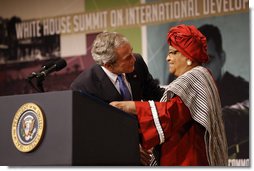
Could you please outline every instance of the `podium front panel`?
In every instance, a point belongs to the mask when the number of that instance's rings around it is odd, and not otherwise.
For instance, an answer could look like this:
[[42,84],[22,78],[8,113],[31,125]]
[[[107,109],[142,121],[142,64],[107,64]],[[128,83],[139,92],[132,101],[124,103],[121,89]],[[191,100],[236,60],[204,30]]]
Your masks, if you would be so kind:
[[[85,165],[139,165],[140,162],[139,149],[138,125],[136,117],[130,115],[104,103],[96,99],[88,98],[85,96],[81,96],[76,94],[74,97],[74,113],[79,114],[74,116],[74,134],[73,132],[74,141],[79,146],[74,146],[74,154],[75,160],[78,165],[85,163]],[[80,151],[84,151],[81,154]]]
[[[138,145],[139,141],[137,120],[132,116],[102,102],[94,98],[71,91],[59,91],[52,92],[0,97],[0,134],[2,138],[0,138],[0,165],[13,166],[31,166],[54,165],[60,166],[63,165],[83,165],[87,166],[104,165],[139,165],[139,149]],[[12,123],[16,112],[23,104],[31,102],[38,105],[43,112],[45,121],[44,128],[44,133],[38,146],[30,152],[21,152],[16,148],[12,139]]]
[[[72,148],[69,147],[72,143],[72,92],[51,92],[49,93],[44,93],[24,95],[6,96],[0,97],[1,112],[0,119],[0,135],[5,138],[0,138],[0,164],[3,165],[13,166],[20,165],[72,165]],[[18,151],[13,143],[11,129],[14,116],[18,109],[24,104],[30,102],[37,104],[42,110],[44,114],[45,118],[45,131],[40,143],[37,148],[30,152],[26,153]]]

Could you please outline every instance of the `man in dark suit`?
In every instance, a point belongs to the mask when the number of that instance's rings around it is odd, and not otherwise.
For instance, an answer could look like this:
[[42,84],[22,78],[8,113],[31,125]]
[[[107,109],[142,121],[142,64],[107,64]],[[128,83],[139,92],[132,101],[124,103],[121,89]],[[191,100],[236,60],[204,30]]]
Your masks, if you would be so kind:
[[[150,100],[159,101],[163,94],[164,89],[159,86],[157,81],[153,79],[152,75],[149,72],[147,66],[144,61],[141,55],[132,53],[132,48],[127,38],[120,34],[108,32],[104,32],[97,35],[96,39],[94,40],[91,52],[94,60],[97,63],[87,70],[83,71],[73,82],[71,85],[71,89],[75,91],[84,92],[97,97],[106,102],[109,103],[113,101],[132,100],[138,101],[141,100]],[[144,152],[141,147],[141,163],[145,165],[149,165],[149,157],[148,152]],[[128,90],[129,95],[130,93],[130,98],[126,99],[122,90],[121,87],[122,84],[119,79],[119,75],[121,75],[123,81]]]
[[[71,89],[74,90],[88,93],[99,98],[108,103],[116,100],[120,101],[124,99],[114,86],[110,79],[104,71],[100,65],[96,64],[90,68],[79,75],[74,81],[71,85]],[[132,100],[149,100],[153,99],[154,100],[159,101],[162,95],[163,91],[158,85],[158,84],[153,78],[148,71],[148,69],[141,55],[137,54],[132,54],[135,59],[134,71],[130,73],[126,73],[126,78],[130,84],[132,95]]]

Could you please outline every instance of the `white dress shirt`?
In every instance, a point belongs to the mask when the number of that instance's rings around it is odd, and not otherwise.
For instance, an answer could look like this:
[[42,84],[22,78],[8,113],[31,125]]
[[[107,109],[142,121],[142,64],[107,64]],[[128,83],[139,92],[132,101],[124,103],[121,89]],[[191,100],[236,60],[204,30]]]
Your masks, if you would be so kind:
[[[118,75],[113,73],[107,69],[103,66],[101,66],[103,70],[109,78],[119,93],[121,94],[120,91],[119,83],[117,79],[117,77]],[[127,86],[128,89],[132,97],[132,93],[130,83],[127,81],[125,73],[121,73],[123,74],[124,81]]]

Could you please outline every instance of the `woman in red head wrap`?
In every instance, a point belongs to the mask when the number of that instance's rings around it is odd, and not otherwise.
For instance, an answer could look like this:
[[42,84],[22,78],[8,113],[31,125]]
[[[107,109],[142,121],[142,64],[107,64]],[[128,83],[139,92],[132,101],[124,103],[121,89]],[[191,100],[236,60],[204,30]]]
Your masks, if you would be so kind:
[[227,154],[227,145],[221,109],[219,94],[213,78],[208,70],[200,65],[208,60],[207,51],[206,38],[199,32],[195,26],[180,25],[170,29],[168,33],[167,39],[169,46],[169,52],[166,58],[169,65],[169,72],[173,74],[178,78],[167,86],[164,94],[160,102],[149,101],[145,102],[130,101],[126,102],[113,102],[110,104],[132,114],[137,115],[139,123],[142,140],[142,145],[146,150],[159,144],[161,147],[160,165],[183,166],[199,166],[210,165],[214,166],[218,165],[222,166],[227,164],[228,157]]

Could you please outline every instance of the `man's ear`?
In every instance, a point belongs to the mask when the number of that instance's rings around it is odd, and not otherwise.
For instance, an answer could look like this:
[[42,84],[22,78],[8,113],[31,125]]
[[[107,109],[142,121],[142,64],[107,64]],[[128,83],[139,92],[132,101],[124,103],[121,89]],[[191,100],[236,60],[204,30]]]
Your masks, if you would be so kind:
[[221,63],[222,68],[223,67],[226,61],[226,54],[224,50],[223,49],[220,55]]
[[104,64],[102,65],[107,69],[111,71],[113,70],[113,65],[109,63]]
[[104,67],[108,69],[111,65],[108,63],[103,64]]

